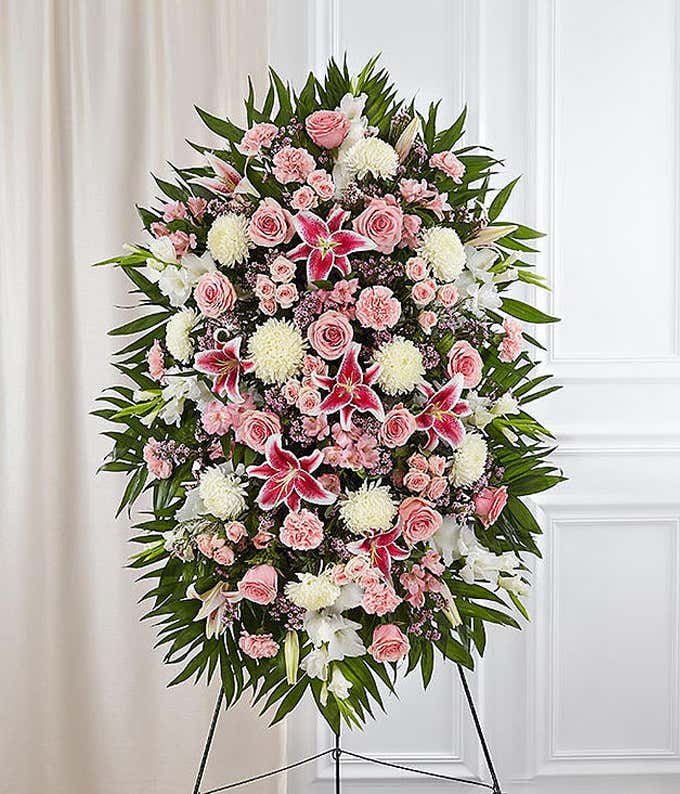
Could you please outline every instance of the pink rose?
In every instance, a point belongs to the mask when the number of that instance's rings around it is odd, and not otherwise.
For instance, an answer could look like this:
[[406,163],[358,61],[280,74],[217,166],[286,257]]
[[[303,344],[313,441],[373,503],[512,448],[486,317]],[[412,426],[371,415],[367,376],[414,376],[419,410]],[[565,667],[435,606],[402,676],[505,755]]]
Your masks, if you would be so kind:
[[351,326],[347,318],[339,312],[334,310],[329,310],[320,315],[308,328],[308,338],[313,348],[325,359],[332,360],[342,357],[352,341],[353,333]]
[[390,254],[402,238],[403,220],[403,212],[393,195],[388,195],[383,198],[372,198],[366,208],[353,222],[354,230],[373,241],[376,245],[377,250],[386,254]]
[[519,355],[522,349],[522,327],[520,323],[510,318],[506,318],[503,323],[505,334],[500,344],[499,357],[500,360],[507,363],[515,360]]
[[276,570],[271,566],[267,564],[262,564],[249,569],[237,585],[238,592],[246,599],[259,604],[266,604],[273,603],[277,596],[278,580],[278,576]]
[[211,435],[225,435],[232,427],[233,414],[228,406],[216,399],[212,399],[203,410],[201,416],[201,423],[206,432]]
[[344,567],[345,574],[350,581],[357,582],[363,577],[370,568],[370,563],[365,557],[359,556],[355,556],[350,558]]
[[233,564],[235,557],[233,550],[228,545],[223,545],[214,551],[213,555],[213,559],[218,565],[229,566]]
[[483,364],[481,357],[475,348],[468,342],[464,340],[460,340],[455,342],[448,354],[448,373],[452,379],[457,373],[461,373],[464,378],[464,386],[467,388],[473,388],[477,386],[481,380]]
[[452,151],[447,151],[434,154],[430,158],[429,163],[431,167],[441,170],[447,175],[452,178],[455,183],[460,183],[465,172],[465,166],[456,156]]
[[327,473],[319,476],[318,479],[325,489],[337,495],[341,494],[342,489],[339,477],[336,475]]
[[225,275],[218,271],[213,271],[202,274],[194,291],[194,297],[199,308],[204,316],[215,319],[219,317],[234,306],[236,299],[236,293],[232,283]]
[[411,291],[411,296],[414,303],[419,306],[424,306],[430,303],[435,298],[436,292],[435,282],[431,279],[425,279],[414,284]]
[[384,421],[379,431],[379,435],[381,443],[388,447],[393,448],[399,447],[405,445],[408,440],[416,430],[416,424],[415,419],[408,409],[401,404],[393,408],[387,413]]
[[431,479],[428,473],[415,469],[411,469],[404,475],[403,484],[409,491],[416,493],[420,493],[426,489],[430,483]]
[[428,472],[429,468],[428,462],[424,455],[418,453],[414,453],[406,460],[410,468],[415,469],[426,472]]
[[440,286],[437,292],[437,299],[444,307],[450,307],[454,306],[458,298],[457,290],[453,282]]
[[507,488],[504,486],[496,488],[488,487],[482,489],[474,498],[475,512],[482,522],[485,527],[492,525],[498,518],[506,504],[507,500]]
[[434,327],[437,323],[437,315],[432,311],[421,311],[417,319],[419,324],[425,333],[429,335]]
[[297,401],[297,407],[303,415],[309,416],[318,415],[319,411],[319,407],[322,401],[321,394],[318,389],[310,388],[302,388]]
[[282,184],[286,184],[292,182],[305,182],[310,173],[315,169],[315,163],[314,159],[305,149],[286,146],[278,151],[273,157],[274,171],[275,178]]
[[373,287],[369,287],[362,290],[356,303],[356,317],[362,326],[379,330],[393,327],[398,321],[401,315],[401,304],[392,291],[387,287],[380,285]]
[[148,351],[146,357],[147,364],[150,377],[158,382],[165,383],[165,375],[166,371],[164,361],[164,353],[159,341],[155,340],[152,346]]
[[380,663],[387,662],[395,663],[407,656],[410,650],[410,644],[408,639],[396,625],[392,624],[382,624],[374,629],[372,640],[372,644],[368,647],[368,651],[375,660]]
[[439,530],[443,522],[441,514],[437,511],[426,501],[419,497],[406,497],[399,507],[399,516],[402,526],[403,535],[408,544],[412,546],[418,542],[427,540]]
[[318,199],[316,194],[310,186],[304,185],[296,190],[291,197],[291,206],[296,210],[301,211],[315,208],[318,204]]
[[255,409],[244,411],[241,422],[235,433],[236,441],[243,444],[260,453],[264,452],[266,443],[270,436],[281,433],[281,424],[278,416],[272,412]]
[[296,512],[290,512],[284,520],[280,532],[280,539],[285,546],[297,550],[308,550],[317,548],[323,540],[323,525],[320,519],[312,512],[304,508]]
[[337,148],[345,138],[350,128],[350,121],[344,113],[336,110],[321,110],[311,113],[305,120],[305,126],[308,134],[317,146],[327,149]]
[[229,540],[234,543],[238,543],[243,538],[247,536],[247,532],[243,523],[236,521],[231,521],[225,527],[225,532]]
[[280,645],[274,641],[271,634],[252,635],[246,632],[244,632],[239,639],[239,646],[243,653],[253,659],[272,658],[278,653]]
[[293,283],[285,283],[277,286],[275,293],[275,298],[281,307],[285,309],[291,307],[298,299],[298,291],[296,285]]
[[318,169],[311,172],[307,178],[307,182],[314,190],[321,200],[328,200],[335,194],[335,187],[331,175],[322,169]]
[[196,538],[196,543],[199,550],[204,556],[211,558],[213,551],[212,543],[212,539],[210,535],[206,533],[200,533]]
[[370,578],[362,577],[362,587],[365,586],[364,594],[362,600],[362,606],[367,614],[374,614],[380,616],[393,612],[403,601],[396,593],[393,586],[389,583],[375,579],[371,576]]
[[320,375],[328,375],[328,365],[320,357],[308,354],[303,357],[302,370],[303,375],[307,376],[311,376],[315,374]]
[[417,215],[405,214],[403,218],[403,226],[402,237],[398,247],[402,248],[406,247],[416,250],[419,245],[419,241],[418,237],[422,223],[422,219]]
[[427,263],[421,257],[410,257],[406,264],[406,273],[409,278],[414,281],[419,281],[427,277],[428,269]]
[[286,283],[290,281],[294,278],[296,270],[295,263],[283,256],[278,256],[269,266],[271,277],[273,281],[281,283]]
[[166,479],[171,476],[173,469],[172,461],[164,453],[163,444],[155,439],[151,438],[143,448],[143,458],[147,465],[149,472],[158,479]]
[[430,472],[437,476],[443,476],[445,470],[446,464],[446,458],[440,455],[431,455],[428,461],[428,467]]
[[275,125],[265,122],[256,124],[253,127],[246,131],[237,147],[238,151],[245,156],[250,157],[258,155],[262,149],[270,146],[274,138],[278,134],[278,129]]
[[435,476],[431,480],[426,490],[425,495],[429,500],[435,501],[443,495],[447,487],[448,483],[446,478],[439,476]]
[[248,230],[251,240],[257,245],[265,247],[273,247],[290,241],[295,233],[291,214],[286,210],[273,198],[267,197],[261,201],[251,218]]

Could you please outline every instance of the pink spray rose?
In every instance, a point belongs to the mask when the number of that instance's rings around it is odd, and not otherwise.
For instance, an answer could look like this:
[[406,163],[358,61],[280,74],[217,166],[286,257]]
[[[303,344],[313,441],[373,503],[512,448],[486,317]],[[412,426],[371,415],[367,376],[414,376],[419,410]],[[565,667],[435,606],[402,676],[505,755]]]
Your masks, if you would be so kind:
[[294,283],[286,283],[284,284],[280,284],[276,287],[275,298],[279,305],[283,308],[290,308],[299,298],[297,287]]
[[334,310],[329,310],[320,315],[308,328],[308,338],[313,348],[324,358],[328,360],[335,360],[344,355],[353,338],[353,330],[347,318],[339,312]]
[[247,532],[243,523],[236,521],[230,521],[225,527],[225,532],[229,540],[234,543],[238,543],[243,538],[247,536]]
[[411,469],[404,475],[403,484],[407,489],[414,493],[421,493],[427,488],[431,481],[431,478],[429,474],[423,471],[416,469]]
[[244,412],[241,422],[235,433],[236,441],[244,444],[257,452],[264,453],[266,443],[270,436],[282,433],[279,417],[272,412],[255,409]]
[[265,122],[256,124],[253,127],[246,131],[241,141],[237,146],[238,151],[245,156],[250,157],[260,154],[262,148],[266,148],[270,146],[274,138],[278,132],[278,128],[273,124]]
[[418,542],[427,540],[439,530],[443,522],[441,514],[437,511],[425,500],[419,497],[406,497],[399,507],[399,516],[402,526],[403,536],[409,545],[413,545]]
[[506,504],[507,500],[507,488],[504,486],[495,488],[489,487],[484,488],[475,496],[474,501],[476,515],[480,518],[485,527],[492,525],[498,518]]
[[253,659],[272,658],[278,653],[279,648],[279,644],[273,639],[271,634],[254,635],[244,632],[239,639],[239,647],[246,655]]
[[292,182],[305,182],[310,173],[315,169],[315,163],[314,159],[305,149],[286,146],[278,151],[273,157],[274,171],[274,175],[278,182],[285,184]]
[[418,322],[425,333],[429,335],[434,327],[437,323],[437,316],[435,312],[428,310],[420,312],[418,316]]
[[380,285],[373,287],[369,287],[362,290],[356,303],[356,317],[362,326],[380,330],[393,327],[398,321],[401,315],[401,304],[392,291],[387,287]]
[[425,496],[430,500],[435,501],[443,495],[447,487],[448,483],[447,478],[439,476],[433,476],[425,492]]
[[337,148],[343,142],[350,128],[350,122],[346,115],[340,111],[330,110],[320,110],[312,113],[305,119],[305,126],[308,134],[317,146],[327,149]]
[[294,278],[296,269],[295,264],[284,256],[278,256],[269,266],[271,277],[273,281],[281,283],[286,283],[290,281]]
[[199,308],[203,315],[210,318],[217,318],[233,307],[236,301],[236,293],[232,283],[227,276],[218,271],[214,271],[203,274],[200,278],[194,292],[194,297]]
[[264,274],[257,274],[254,291],[255,296],[262,300],[270,300],[274,298],[276,286],[272,280]]
[[318,169],[311,172],[307,178],[307,182],[314,190],[321,200],[328,200],[335,194],[335,187],[331,175],[322,169]]
[[446,464],[446,457],[439,455],[431,455],[428,461],[428,467],[430,472],[437,476],[443,476],[445,470]]
[[433,279],[425,279],[414,284],[411,291],[411,296],[414,303],[418,306],[424,306],[430,303],[434,300],[436,293],[436,286]]
[[295,233],[291,214],[286,210],[274,198],[268,197],[261,201],[251,218],[248,230],[251,240],[257,245],[265,247],[273,247],[290,241]]
[[456,156],[452,151],[446,151],[437,153],[431,156],[429,162],[431,167],[441,170],[448,176],[452,178],[455,183],[460,183],[465,172],[465,166]]
[[427,458],[423,455],[419,453],[414,453],[406,460],[410,468],[426,472],[428,472],[429,468],[428,462]]
[[353,227],[355,231],[372,240],[376,245],[377,250],[386,254],[390,254],[402,238],[403,220],[403,212],[393,195],[387,195],[382,198],[372,198],[366,208],[353,222]]
[[448,283],[439,287],[437,294],[437,301],[446,307],[450,307],[454,306],[458,298],[457,289],[453,283]]
[[213,559],[218,565],[229,566],[233,564],[235,557],[233,550],[228,545],[223,545],[213,551]]
[[319,409],[322,399],[321,394],[318,389],[305,387],[301,389],[297,402],[297,406],[300,412],[306,416],[314,416],[319,414]]
[[406,267],[406,273],[409,278],[414,281],[419,281],[425,278],[428,272],[428,266],[424,259],[417,257],[412,257],[407,260]]
[[308,550],[317,548],[323,540],[323,525],[320,519],[312,512],[304,508],[296,512],[290,512],[284,520],[280,532],[280,539],[285,546],[297,550]]
[[316,194],[312,188],[308,185],[303,185],[294,192],[291,198],[291,206],[296,210],[301,211],[315,208],[318,204],[318,199]]
[[276,570],[271,566],[267,564],[263,564],[254,567],[247,571],[237,586],[239,593],[246,599],[259,604],[268,604],[273,603],[277,596],[278,580],[278,576]]
[[372,639],[372,644],[368,647],[368,651],[377,662],[398,662],[408,654],[410,649],[410,644],[408,639],[396,625],[392,624],[383,624],[375,628]]
[[460,340],[455,342],[448,354],[448,374],[453,378],[457,373],[461,373],[464,378],[464,386],[467,388],[473,388],[477,386],[481,380],[483,363],[479,354],[475,348],[468,342],[464,340]]
[[388,447],[393,448],[399,447],[404,445],[416,430],[416,425],[415,418],[401,403],[393,408],[387,413],[384,421],[380,429],[379,434],[381,443]]

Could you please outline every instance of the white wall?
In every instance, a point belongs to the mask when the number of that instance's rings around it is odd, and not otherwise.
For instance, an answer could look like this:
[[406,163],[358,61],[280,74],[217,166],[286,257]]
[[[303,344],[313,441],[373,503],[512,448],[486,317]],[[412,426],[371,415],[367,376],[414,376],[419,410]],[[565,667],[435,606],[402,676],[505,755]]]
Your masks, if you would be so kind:
[[[474,684],[506,792],[658,794],[680,790],[678,559],[680,542],[680,266],[678,259],[678,82],[680,13],[674,0],[451,0],[299,0],[276,11],[288,35],[274,61],[297,74],[347,50],[355,68],[379,49],[405,95],[417,92],[423,103],[442,95],[444,114],[453,114],[467,101],[471,112],[469,141],[491,145],[508,160],[508,175],[526,174],[510,209],[519,218],[550,233],[538,265],[555,286],[544,307],[565,320],[546,334],[551,349],[545,364],[566,386],[542,408],[542,416],[557,432],[561,445],[559,459],[571,480],[537,505],[545,531],[545,562],[538,566],[531,610],[535,620],[522,634],[496,631]],[[361,752],[456,775],[483,775],[483,763],[462,706],[455,670],[444,669],[424,696],[414,677],[389,715],[346,743]],[[355,762],[345,764],[348,793],[434,791],[433,785]],[[300,718],[289,726],[290,759],[331,744],[322,726]],[[316,769],[290,775],[290,790],[326,791],[331,770],[323,761]]]

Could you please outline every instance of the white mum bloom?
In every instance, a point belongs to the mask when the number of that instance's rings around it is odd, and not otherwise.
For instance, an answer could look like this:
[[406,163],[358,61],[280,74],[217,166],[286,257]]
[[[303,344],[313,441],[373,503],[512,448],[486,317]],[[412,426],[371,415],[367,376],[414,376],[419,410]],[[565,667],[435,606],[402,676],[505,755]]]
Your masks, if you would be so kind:
[[286,585],[285,590],[286,596],[296,605],[307,610],[314,611],[329,607],[334,603],[340,594],[340,587],[332,582],[328,574],[315,575],[310,573],[298,574],[299,582],[291,582]]
[[180,362],[184,363],[188,363],[194,351],[194,345],[190,335],[192,329],[196,321],[197,316],[195,311],[191,309],[184,309],[173,316],[168,322],[166,326],[166,346],[171,355]]
[[462,272],[466,262],[466,254],[462,243],[455,230],[447,227],[435,226],[424,231],[421,236],[421,244],[417,253],[431,265],[435,277],[443,282],[450,282],[455,280]]
[[376,137],[369,137],[357,141],[346,154],[346,167],[361,179],[369,172],[376,178],[383,178],[388,179],[393,178],[396,174],[399,163],[398,155],[395,149],[388,143]]
[[413,342],[398,336],[390,341],[383,344],[375,354],[374,360],[381,368],[376,381],[386,393],[390,395],[403,394],[411,391],[418,385],[425,373],[422,356],[420,351]]
[[223,467],[217,466],[206,469],[201,475],[199,486],[199,495],[207,512],[223,520],[229,520],[237,518],[244,510],[246,506],[245,497],[246,493],[243,481],[236,473],[227,470]]
[[207,246],[213,257],[224,266],[231,267],[235,264],[245,261],[248,257],[249,246],[248,227],[248,219],[243,215],[232,213],[227,213],[215,219],[207,235]]
[[340,509],[340,514],[347,527],[352,531],[359,534],[372,530],[378,530],[385,531],[390,529],[397,512],[397,508],[393,500],[388,486],[365,482],[358,490],[348,494]]
[[297,328],[290,322],[271,318],[255,330],[248,343],[248,356],[253,361],[255,374],[265,383],[283,383],[297,373],[302,363],[306,349],[306,344]]
[[454,452],[453,459],[453,465],[449,477],[452,483],[457,486],[468,486],[477,481],[483,474],[487,456],[487,442],[479,433],[467,433]]

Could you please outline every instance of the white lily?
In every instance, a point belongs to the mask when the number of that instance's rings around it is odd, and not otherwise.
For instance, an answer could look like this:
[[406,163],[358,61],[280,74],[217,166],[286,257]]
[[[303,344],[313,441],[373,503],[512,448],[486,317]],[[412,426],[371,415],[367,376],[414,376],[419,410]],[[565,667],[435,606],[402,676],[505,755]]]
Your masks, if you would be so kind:
[[517,229],[517,225],[499,225],[495,226],[488,226],[479,232],[476,237],[468,241],[468,245],[486,245],[510,234]]
[[395,149],[399,157],[399,162],[402,163],[407,157],[420,130],[420,118],[415,116],[401,134],[395,145]]
[[328,685],[328,691],[332,693],[341,700],[346,699],[349,695],[352,684],[336,666],[334,666],[330,682]]
[[326,648],[322,646],[310,652],[302,661],[300,666],[307,674],[311,678],[315,678],[326,682],[328,674],[328,652]]
[[196,598],[202,601],[202,605],[194,619],[196,621],[206,619],[206,635],[208,639],[219,636],[223,629],[222,621],[228,607],[238,603],[242,600],[241,594],[236,591],[229,591],[226,583],[222,582],[200,595],[193,584],[189,586],[186,592],[186,598]]

